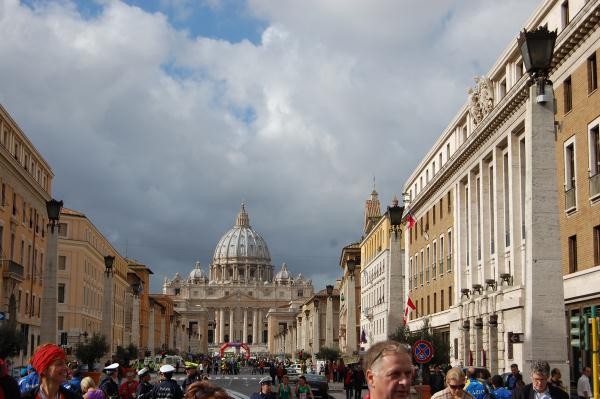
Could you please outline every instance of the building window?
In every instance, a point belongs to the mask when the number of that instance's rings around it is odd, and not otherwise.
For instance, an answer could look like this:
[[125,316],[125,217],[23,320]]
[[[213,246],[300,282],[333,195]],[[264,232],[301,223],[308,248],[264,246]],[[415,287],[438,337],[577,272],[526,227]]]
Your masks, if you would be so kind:
[[65,284],[63,283],[59,283],[58,286],[58,294],[57,299],[58,297],[58,303],[65,303]]
[[452,271],[452,253],[453,249],[452,244],[452,232],[450,229],[447,234],[447,245],[448,249],[447,250],[448,254],[447,259],[447,271],[450,272]]
[[569,4],[568,0],[564,1],[561,5],[561,28],[564,29],[568,24],[570,20],[569,9]]
[[451,307],[452,305],[452,286],[449,286],[448,291],[448,306]]
[[447,194],[447,211],[449,214],[452,210],[451,197],[451,193],[450,190]]
[[575,162],[575,144],[574,140],[565,145],[565,167],[565,209],[568,210],[574,209],[576,206],[576,185]]
[[58,235],[61,237],[67,237],[67,224],[65,223],[59,223],[58,226]]
[[433,296],[433,312],[434,314],[437,313],[437,293],[434,293]]
[[429,315],[431,313],[430,304],[430,297],[431,296],[427,295],[427,314]]
[[567,113],[572,110],[572,84],[571,77],[567,77],[569,78],[566,78],[563,84],[564,106],[564,112]]
[[66,270],[66,256],[59,256],[58,259],[58,270]]
[[596,53],[594,53],[587,59],[588,82],[588,93],[590,93],[597,89],[598,83],[597,74],[597,70]]
[[600,124],[596,123],[589,131],[589,142],[590,156],[589,163],[590,172],[589,183],[589,196],[593,198],[600,194]]
[[593,228],[593,247],[594,265],[596,266],[600,265],[600,225],[598,225]]
[[440,295],[440,311],[444,311],[444,290],[441,290]]
[[576,235],[575,235],[568,237],[569,262],[569,273],[573,273],[577,271],[577,240]]
[[64,330],[64,316],[58,316],[57,319],[57,326],[58,330]]
[[494,198],[495,200],[494,181],[494,168],[492,164],[489,169],[489,211],[490,225],[489,223],[490,229],[490,253],[493,254],[495,253],[495,205]]

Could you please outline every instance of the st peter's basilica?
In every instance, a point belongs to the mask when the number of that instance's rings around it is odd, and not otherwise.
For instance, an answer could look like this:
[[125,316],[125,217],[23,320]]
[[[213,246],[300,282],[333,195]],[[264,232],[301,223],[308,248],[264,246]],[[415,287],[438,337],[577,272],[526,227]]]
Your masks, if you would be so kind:
[[234,226],[223,235],[216,246],[211,264],[207,274],[202,268],[199,261],[186,278],[176,273],[172,279],[165,279],[162,292],[174,300],[174,309],[187,319],[190,336],[190,351],[195,352],[216,352],[224,342],[246,343],[252,352],[266,352],[268,347],[267,321],[266,316],[270,308],[288,308],[293,303],[302,303],[313,295],[313,283],[299,274],[294,278],[284,263],[275,275],[267,243],[250,225],[248,214],[243,203]]

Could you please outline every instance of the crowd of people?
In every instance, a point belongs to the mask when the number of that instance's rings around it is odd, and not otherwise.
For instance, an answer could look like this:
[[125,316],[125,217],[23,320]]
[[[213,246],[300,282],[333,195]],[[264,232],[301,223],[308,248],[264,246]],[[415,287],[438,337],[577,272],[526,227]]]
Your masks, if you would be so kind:
[[[29,399],[130,399],[162,398],[225,399],[230,397],[226,391],[212,384],[203,370],[208,372],[214,368],[212,363],[201,368],[197,363],[185,363],[186,376],[180,385],[172,378],[176,368],[168,364],[162,365],[159,370],[160,380],[153,385],[149,369],[145,367],[138,371],[127,369],[121,379],[119,375],[119,363],[106,364],[98,384],[89,376],[83,377],[77,365],[69,364],[62,348],[53,344],[45,344],[36,349],[24,376],[18,382],[9,375],[5,362],[0,358],[0,399],[24,398]],[[499,375],[489,376],[488,370],[471,367],[465,369],[458,367],[450,368],[444,373],[440,367],[434,367],[427,380],[433,399],[569,399],[568,391],[562,382],[560,369],[551,369],[547,361],[533,361],[530,370],[531,383],[526,385],[517,365],[513,363],[510,373],[504,378]],[[363,389],[368,388],[365,399],[403,399],[408,397],[416,376],[416,369],[412,362],[412,353],[408,345],[388,340],[371,345],[364,358],[364,370],[361,364],[326,363],[321,371],[329,379],[343,383],[347,399],[363,399]],[[299,376],[297,385],[291,385],[283,362],[271,360],[261,366],[257,363],[263,374],[268,370],[269,375],[260,379],[258,391],[252,395],[250,399],[315,399],[304,375]],[[590,399],[592,395],[590,384],[591,369],[585,366],[577,385],[577,399]],[[230,359],[217,363],[220,371],[221,364],[230,364],[236,369]]]

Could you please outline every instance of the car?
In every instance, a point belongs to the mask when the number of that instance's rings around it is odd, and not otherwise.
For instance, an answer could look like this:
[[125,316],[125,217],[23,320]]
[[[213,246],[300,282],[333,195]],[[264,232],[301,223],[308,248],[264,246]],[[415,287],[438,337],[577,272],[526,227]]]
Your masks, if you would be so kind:
[[309,385],[314,396],[327,399],[328,397],[328,382],[326,376],[317,374],[310,374],[303,374],[308,384]]
[[289,380],[289,382],[294,382],[294,383],[298,381],[298,378],[301,374],[300,369],[290,366],[286,368],[286,375],[288,376]]

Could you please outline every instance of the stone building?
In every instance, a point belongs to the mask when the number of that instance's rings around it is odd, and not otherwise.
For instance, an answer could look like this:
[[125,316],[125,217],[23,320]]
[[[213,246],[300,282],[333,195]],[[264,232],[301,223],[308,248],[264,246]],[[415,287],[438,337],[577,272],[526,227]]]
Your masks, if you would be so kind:
[[340,256],[340,265],[343,274],[340,283],[339,338],[339,344],[340,350],[343,355],[345,363],[349,364],[357,361],[357,357],[359,349],[360,327],[360,297],[361,299],[360,268],[361,260],[359,243],[353,243],[344,247]]
[[291,302],[311,297],[313,293],[312,282],[303,278],[301,273],[294,278],[285,265],[275,274],[267,244],[260,234],[251,228],[247,212],[243,203],[233,228],[224,234],[217,244],[207,273],[202,268],[199,261],[187,277],[183,277],[176,273],[174,277],[164,281],[163,292],[174,300],[174,308],[186,321],[190,337],[189,348],[190,352],[218,352],[221,345],[225,343],[246,343],[252,352],[268,352],[268,334],[267,313],[270,308],[289,307]]
[[53,173],[49,165],[4,107],[0,105],[0,280],[0,311],[26,338],[27,344],[17,360],[23,365],[40,342],[40,337],[42,285],[48,245],[46,201],[51,199]]
[[524,25],[528,31],[544,25],[558,33],[550,78],[555,84],[546,86],[546,97],[540,99],[525,73],[517,40],[512,41],[486,75],[476,78],[467,100],[408,179],[404,187],[410,198],[409,213],[418,223],[404,235],[408,278],[406,287],[417,309],[410,313],[410,327],[415,328],[427,317],[434,329],[449,336],[451,363],[488,367],[493,374],[508,371],[512,362],[526,370],[533,359],[545,359],[562,370],[563,380],[577,371],[586,355],[575,349],[567,351],[565,307],[576,316],[598,301],[598,242],[595,238],[599,206],[596,185],[598,151],[597,136],[600,107],[597,97],[597,56],[600,34],[598,28],[600,1],[567,1],[545,0]]

